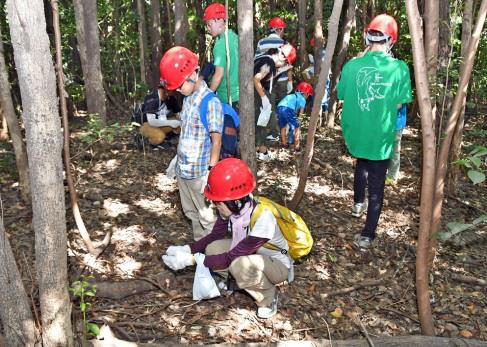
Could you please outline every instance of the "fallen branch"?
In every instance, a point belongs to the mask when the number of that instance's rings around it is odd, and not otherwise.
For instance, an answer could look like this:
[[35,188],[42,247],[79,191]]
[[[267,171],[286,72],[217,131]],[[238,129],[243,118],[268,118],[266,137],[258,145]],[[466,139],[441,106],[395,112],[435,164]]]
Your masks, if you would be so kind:
[[375,347],[375,346],[366,329],[362,322],[358,316],[358,314],[354,312],[348,312],[347,315],[360,330],[364,335],[366,339],[369,346],[370,347]]
[[320,298],[323,299],[338,295],[347,294],[354,291],[358,290],[362,288],[372,286],[376,286],[384,283],[384,280],[375,280],[371,281],[365,281],[362,283],[353,286],[340,289],[332,292],[320,294]]
[[483,279],[473,277],[462,275],[456,274],[452,274],[451,278],[454,280],[465,283],[470,284],[482,286],[487,286],[487,281]]

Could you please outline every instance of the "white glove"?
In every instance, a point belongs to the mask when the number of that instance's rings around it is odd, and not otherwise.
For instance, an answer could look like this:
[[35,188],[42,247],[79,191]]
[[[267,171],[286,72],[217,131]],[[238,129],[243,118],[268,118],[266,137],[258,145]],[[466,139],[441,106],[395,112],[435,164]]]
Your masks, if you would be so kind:
[[163,255],[162,258],[163,262],[171,269],[175,271],[183,269],[188,266],[194,265],[195,264],[195,260],[193,254],[183,253],[180,252],[175,255]]
[[178,254],[179,253],[186,253],[191,254],[191,249],[189,245],[185,245],[183,246],[169,246],[166,251],[166,255],[174,256]]
[[292,81],[288,81],[287,84],[287,94],[290,94],[293,90],[293,85]]
[[176,177],[176,173],[175,169],[177,161],[177,155],[175,155],[171,161],[167,169],[166,170],[166,176],[169,178],[173,179]]
[[203,178],[202,184],[201,186],[200,193],[203,194],[204,192],[204,190],[207,184],[209,172],[208,170],[204,177]]

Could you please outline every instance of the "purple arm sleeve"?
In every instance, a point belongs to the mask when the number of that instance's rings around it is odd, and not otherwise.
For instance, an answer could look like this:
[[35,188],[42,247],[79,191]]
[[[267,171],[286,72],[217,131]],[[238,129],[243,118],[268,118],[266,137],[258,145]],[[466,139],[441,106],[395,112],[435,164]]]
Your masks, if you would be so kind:
[[259,248],[266,243],[270,239],[251,236],[248,236],[240,242],[232,249],[228,252],[223,253],[218,255],[206,256],[204,261],[204,265],[209,268],[213,270],[224,269],[228,268],[233,260],[240,256],[244,256],[254,254],[257,250]]
[[195,242],[190,244],[191,252],[192,254],[197,253],[204,253],[207,245],[216,240],[223,239],[228,231],[228,226],[229,220],[225,220],[219,217],[218,218],[210,234]]

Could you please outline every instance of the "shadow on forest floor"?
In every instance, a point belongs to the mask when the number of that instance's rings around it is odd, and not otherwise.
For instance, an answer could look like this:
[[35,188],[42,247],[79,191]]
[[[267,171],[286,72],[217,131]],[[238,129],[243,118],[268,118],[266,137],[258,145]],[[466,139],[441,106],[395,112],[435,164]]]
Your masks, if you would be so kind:
[[[198,343],[268,341],[328,338],[328,326],[333,339],[351,339],[361,334],[348,317],[330,313],[338,309],[358,312],[370,335],[377,336],[420,334],[415,295],[415,245],[419,220],[419,205],[421,141],[418,129],[410,129],[403,135],[401,165],[402,178],[396,186],[386,186],[384,206],[375,247],[365,252],[357,251],[352,244],[353,236],[360,231],[365,219],[350,218],[349,212],[353,199],[353,160],[345,151],[339,128],[318,134],[305,195],[297,210],[307,223],[313,233],[315,244],[311,254],[295,267],[296,279],[292,284],[281,286],[281,299],[278,315],[267,321],[260,321],[256,316],[252,298],[238,291],[231,296],[196,303],[191,300],[192,270],[186,270],[176,276],[177,280],[166,292],[155,291],[118,300],[94,298],[90,318],[111,321],[132,340]],[[112,242],[106,252],[85,271],[93,273],[97,279],[118,280],[137,278],[151,278],[166,270],[159,258],[170,244],[187,244],[192,239],[190,224],[182,214],[176,182],[165,177],[165,169],[175,153],[175,145],[168,150],[143,153],[132,148],[132,135],[121,136],[112,144],[96,145],[88,149],[78,141],[74,130],[72,149],[77,189],[84,221],[93,239],[100,240],[107,231],[113,232]],[[463,284],[451,278],[456,273],[484,279],[487,273],[487,246],[485,242],[462,247],[441,243],[431,276],[432,307],[438,334],[444,336],[472,336],[478,339],[487,339],[487,287]],[[19,200],[12,172],[6,170],[2,164],[1,194],[4,201],[6,226],[28,292],[34,284],[35,274],[31,215],[25,213],[26,208]],[[296,160],[291,152],[281,149],[276,160],[259,164],[259,194],[269,197],[282,204],[291,198],[297,185]],[[447,199],[443,213],[443,224],[454,221],[471,221],[480,215],[479,208],[487,207],[487,191],[485,183],[475,186],[463,178],[458,199]],[[68,208],[69,262],[71,276],[86,264],[85,247],[76,231],[71,212]],[[362,284],[367,280],[375,280],[374,285],[328,297],[328,293]],[[0,149],[3,162],[13,155],[11,148],[2,144]],[[467,201],[475,207],[469,207],[460,201]],[[487,137],[476,137],[485,143]]]

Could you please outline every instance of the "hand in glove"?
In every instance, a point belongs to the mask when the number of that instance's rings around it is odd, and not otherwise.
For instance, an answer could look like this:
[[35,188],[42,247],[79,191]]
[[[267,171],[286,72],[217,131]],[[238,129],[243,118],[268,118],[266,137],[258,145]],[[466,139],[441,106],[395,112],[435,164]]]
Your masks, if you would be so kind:
[[203,181],[201,186],[200,193],[203,194],[204,192],[204,190],[207,184],[209,172],[208,170],[205,175],[204,177],[203,175]]
[[293,85],[292,81],[288,81],[287,84],[287,94],[290,94],[293,90]]
[[183,246],[169,246],[166,251],[166,255],[174,256],[178,254],[179,253],[186,253],[191,254],[191,249],[189,245],[185,245]]
[[194,255],[186,253],[181,253],[181,252],[174,255],[163,255],[162,258],[163,262],[171,269],[175,271],[183,269],[188,266],[194,265],[195,263]]

